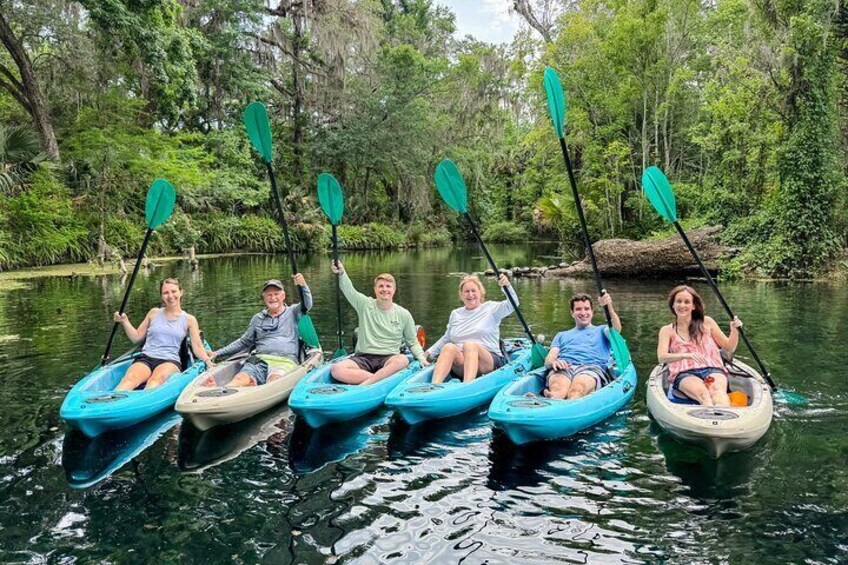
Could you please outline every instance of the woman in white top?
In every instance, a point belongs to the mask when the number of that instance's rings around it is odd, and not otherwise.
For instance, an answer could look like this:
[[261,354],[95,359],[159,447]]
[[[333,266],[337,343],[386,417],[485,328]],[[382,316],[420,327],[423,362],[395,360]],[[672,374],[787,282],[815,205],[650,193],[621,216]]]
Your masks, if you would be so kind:
[[[452,372],[463,375],[463,382],[470,382],[480,375],[488,373],[503,366],[507,361],[500,349],[499,325],[502,319],[511,314],[514,310],[509,300],[497,301],[485,301],[485,289],[477,276],[469,275],[462,278],[459,287],[459,295],[465,306],[453,310],[449,318],[445,334],[427,350],[428,357],[437,359],[432,378],[432,383],[441,383]],[[497,280],[504,293],[510,292],[518,305],[518,300],[506,276],[502,273]]]

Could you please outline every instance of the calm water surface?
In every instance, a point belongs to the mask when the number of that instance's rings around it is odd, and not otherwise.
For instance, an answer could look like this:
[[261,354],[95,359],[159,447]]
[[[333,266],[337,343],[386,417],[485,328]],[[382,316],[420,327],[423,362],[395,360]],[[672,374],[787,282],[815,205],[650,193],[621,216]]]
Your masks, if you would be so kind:
[[[779,383],[809,397],[802,407],[780,406],[771,430],[753,450],[714,461],[661,435],[646,413],[644,383],[654,360],[657,329],[669,319],[663,298],[675,281],[609,281],[640,374],[640,387],[634,401],[609,421],[568,441],[516,448],[490,426],[483,411],[410,429],[383,411],[347,425],[311,432],[284,407],[238,425],[199,434],[168,413],[132,430],[90,442],[66,432],[57,412],[67,390],[97,362],[124,287],[117,277],[34,279],[0,294],[0,562],[173,561],[303,563],[346,562],[514,563],[519,562],[844,563],[848,560],[848,402],[843,355],[848,319],[848,295],[843,287],[820,284],[789,285],[740,283],[725,286],[727,296]],[[157,280],[178,275],[186,286],[185,308],[198,317],[209,341],[218,346],[240,335],[252,314],[262,306],[258,291],[261,281],[287,272],[284,257],[244,256],[203,260],[197,273],[171,263],[138,281],[127,310],[135,322],[157,301]],[[391,271],[399,278],[398,299],[435,340],[457,301],[457,272],[484,269],[484,260],[474,248],[349,255],[345,264],[356,285],[366,291],[375,272]],[[592,291],[591,281],[516,280],[526,319],[549,339],[570,322],[567,299],[575,291]],[[313,316],[327,350],[336,348],[333,289],[327,256],[305,258],[303,269],[317,299]],[[504,264],[546,263],[554,249],[538,245],[492,249]],[[501,326],[503,335],[517,334],[521,328],[512,317]],[[719,318],[717,300],[708,297],[708,310]],[[353,328],[353,312],[345,309],[346,329]],[[128,347],[122,338],[115,351]]]

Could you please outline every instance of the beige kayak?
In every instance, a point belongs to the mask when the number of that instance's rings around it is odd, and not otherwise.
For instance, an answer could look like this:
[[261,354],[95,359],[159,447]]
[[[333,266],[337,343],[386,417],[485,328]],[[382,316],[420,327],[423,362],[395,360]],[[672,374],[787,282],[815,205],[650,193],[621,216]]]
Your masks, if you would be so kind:
[[647,405],[649,413],[664,430],[679,440],[696,445],[706,450],[711,457],[717,458],[725,453],[745,450],[753,445],[767,432],[773,418],[773,410],[771,390],[761,375],[749,366],[739,361],[734,361],[725,365],[730,373],[729,384],[731,391],[743,391],[748,397],[748,407],[707,407],[694,404],[680,404],[671,402],[667,397],[668,385],[668,369],[663,365],[656,366],[649,377],[647,391]]
[[[200,430],[206,430],[214,426],[241,421],[270,408],[286,400],[294,387],[301,378],[324,362],[322,350],[310,350],[304,362],[283,374],[278,378],[263,385],[244,387],[232,387],[226,386],[241,369],[247,359],[247,355],[225,361],[197,377],[183,391],[176,402],[175,409]],[[200,386],[210,375],[214,377],[216,386]],[[270,369],[274,369],[273,362]]]

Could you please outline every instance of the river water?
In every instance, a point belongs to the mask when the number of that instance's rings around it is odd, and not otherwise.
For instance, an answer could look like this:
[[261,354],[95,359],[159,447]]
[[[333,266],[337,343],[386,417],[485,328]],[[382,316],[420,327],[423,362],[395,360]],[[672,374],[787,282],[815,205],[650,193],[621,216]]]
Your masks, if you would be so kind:
[[[409,429],[386,411],[343,425],[311,433],[285,406],[242,424],[198,434],[169,412],[135,429],[88,442],[66,432],[57,411],[70,386],[97,363],[124,288],[118,277],[31,278],[0,292],[0,562],[113,562],[426,563],[510,563],[521,562],[632,563],[845,563],[848,559],[848,398],[842,354],[848,321],[848,295],[843,287],[825,284],[732,283],[722,287],[779,384],[808,397],[803,406],[778,405],[772,429],[753,449],[715,461],[662,435],[646,413],[644,384],[655,358],[657,329],[669,319],[664,297],[676,281],[608,281],[639,371],[640,385],[634,401],[610,420],[567,441],[516,448],[490,425],[483,411]],[[260,282],[288,272],[284,256],[240,256],[201,260],[197,273],[171,262],[138,280],[127,309],[134,322],[158,301],[157,280],[178,275],[185,287],[184,308],[197,316],[208,340],[218,346],[238,336],[261,305]],[[485,261],[473,247],[349,255],[345,264],[355,284],[366,292],[375,273],[389,271],[398,276],[398,299],[426,329],[431,342],[438,337],[451,309],[458,307],[457,272],[483,270]],[[573,292],[593,290],[590,280],[520,279],[514,282],[527,321],[548,339],[571,323],[567,300]],[[316,294],[313,316],[326,350],[335,350],[335,310],[328,256],[304,257],[302,269]],[[503,264],[550,264],[553,247],[538,244],[491,249]],[[713,316],[723,320],[718,303],[698,281]],[[518,321],[509,317],[501,327],[504,337],[520,333]],[[345,308],[345,328],[352,330],[355,315]],[[121,337],[115,351],[128,347]],[[490,296],[499,294],[490,280]]]

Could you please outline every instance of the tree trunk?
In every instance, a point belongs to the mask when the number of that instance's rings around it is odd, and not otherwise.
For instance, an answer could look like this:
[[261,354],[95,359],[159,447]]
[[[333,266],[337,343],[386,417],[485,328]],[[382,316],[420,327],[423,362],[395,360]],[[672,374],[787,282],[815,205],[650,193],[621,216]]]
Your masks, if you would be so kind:
[[303,163],[303,146],[305,138],[303,119],[303,112],[305,92],[304,77],[305,71],[300,68],[300,61],[303,51],[305,19],[302,6],[299,12],[292,11],[292,16],[294,31],[292,73],[294,95],[293,100],[293,160],[292,169],[295,183],[299,184],[302,179]]
[[[40,138],[42,147],[46,155],[55,161],[59,161],[60,156],[58,146],[44,98],[35,75],[32,63],[20,39],[16,37],[4,15],[0,12],[0,38],[16,64],[21,78],[19,83],[4,72],[9,82],[0,78],[0,85],[11,92],[18,101],[29,112],[33,119]],[[16,86],[21,92],[15,93]],[[26,100],[24,104],[22,98]]]

